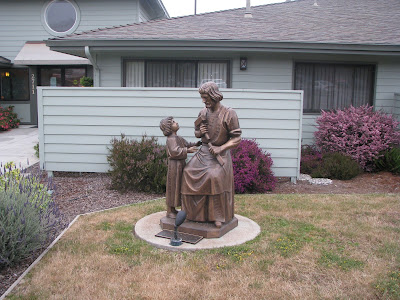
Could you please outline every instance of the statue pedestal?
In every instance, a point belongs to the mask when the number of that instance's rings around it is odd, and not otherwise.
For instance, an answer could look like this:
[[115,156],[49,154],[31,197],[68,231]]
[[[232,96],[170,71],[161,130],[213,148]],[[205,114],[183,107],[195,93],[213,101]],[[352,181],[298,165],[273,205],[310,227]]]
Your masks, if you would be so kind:
[[[217,228],[214,223],[200,222],[195,222],[187,220],[181,225],[179,227],[179,232],[187,233],[194,235],[202,236],[205,238],[220,238],[228,232],[238,226],[238,220],[235,216],[230,222],[222,224],[221,228]],[[175,219],[167,218],[166,216],[161,218],[160,223],[162,230],[174,230]]]

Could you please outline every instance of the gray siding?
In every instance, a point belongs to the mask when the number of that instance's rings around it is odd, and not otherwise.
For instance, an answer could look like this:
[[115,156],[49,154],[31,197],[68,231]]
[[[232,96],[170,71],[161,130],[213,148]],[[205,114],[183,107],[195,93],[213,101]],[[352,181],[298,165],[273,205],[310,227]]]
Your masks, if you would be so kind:
[[[166,116],[172,115],[177,119],[181,127],[179,134],[188,140],[195,141],[193,129],[193,124],[203,106],[197,89],[145,88],[60,88],[38,87],[40,146],[40,161],[47,171],[77,171],[106,172],[108,168],[106,157],[111,139],[123,133],[132,138],[140,139],[143,134],[158,137],[161,143],[165,143],[165,138],[159,128],[159,121]],[[302,92],[287,91],[237,90],[227,89],[222,91],[224,95],[223,104],[236,109],[243,132],[242,138],[256,139],[262,148],[270,153],[274,162],[273,170],[276,176],[297,177],[299,173],[302,113]]]
[[139,22],[143,22],[151,20],[150,14],[148,13],[140,2],[139,0],[138,4],[139,2],[139,8],[140,6],[139,13]]
[[383,109],[389,113],[393,113],[394,101],[394,93],[400,93],[400,59],[396,59],[388,60],[386,59],[381,61],[378,65],[377,71],[376,82],[375,107],[378,109]]
[[316,130],[316,120],[319,115],[313,114],[304,114],[303,117],[303,122],[302,141],[302,145],[307,145],[314,144],[314,133]]
[[108,55],[102,54],[97,54],[97,63],[100,69],[100,87],[122,87],[122,61],[121,54],[112,54]]
[[[231,62],[231,78],[232,88],[237,89],[247,88],[256,89],[287,90],[294,89],[293,77],[294,61],[301,61],[340,62],[349,63],[371,63],[376,65],[376,82],[374,98],[374,106],[378,109],[382,109],[392,114],[394,107],[394,93],[400,93],[400,58],[385,58],[374,56],[315,55],[299,54],[277,54],[241,55],[247,56],[248,62],[248,67],[246,71],[239,70],[239,55],[230,53],[220,53],[216,54],[211,52],[183,52],[176,53],[166,52],[136,53],[127,54],[125,53],[99,54],[99,65],[101,69],[101,86],[118,87],[122,85],[122,58],[126,57],[146,59],[157,58],[169,58],[174,59],[179,58],[196,59],[229,59]],[[302,144],[313,144],[313,134],[315,130],[315,121],[319,114],[306,114],[302,117],[304,121],[303,125]]]
[[96,2],[89,0],[80,0],[76,1],[81,10],[81,21],[77,31],[84,31],[99,28],[129,24],[134,23],[139,21],[137,0],[120,0],[116,1],[100,0],[96,0]]
[[[47,32],[41,20],[42,9],[46,5],[47,1],[18,1],[0,0],[0,55],[13,61],[16,56],[26,41],[40,41],[55,37]],[[84,31],[103,27],[127,24],[139,21],[137,0],[123,0],[113,1],[101,0],[94,2],[90,0],[76,0],[75,3],[80,7],[81,17],[80,22],[76,32]]]
[[394,109],[393,113],[395,117],[396,117],[399,122],[400,120],[400,93],[396,93],[398,94],[395,94],[395,100]]
[[292,80],[293,64],[292,59],[286,55],[282,55],[264,54],[266,55],[248,56],[248,67],[246,71],[241,71],[239,66],[240,58],[236,56],[233,60],[232,67],[232,88],[268,89],[269,90],[289,90],[293,88]]

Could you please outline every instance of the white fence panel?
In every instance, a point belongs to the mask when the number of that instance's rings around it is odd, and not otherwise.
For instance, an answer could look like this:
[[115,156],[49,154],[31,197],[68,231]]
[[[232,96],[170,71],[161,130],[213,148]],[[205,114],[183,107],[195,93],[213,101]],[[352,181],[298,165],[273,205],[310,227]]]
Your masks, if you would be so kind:
[[[109,152],[110,142],[113,138],[124,134],[131,138],[140,139],[143,134],[157,137],[160,143],[165,143],[166,139],[159,128],[160,119],[172,115],[179,123],[181,128],[178,134],[193,142],[197,140],[194,136],[194,123],[203,104],[197,89],[179,88],[66,88],[38,87],[39,126],[40,154],[41,168],[50,171],[101,172],[107,172],[109,168],[106,158]],[[222,89],[224,97],[222,104],[236,110],[243,133],[242,138],[255,139],[263,149],[271,154],[274,163],[273,170],[276,176],[296,178],[299,174],[301,136],[302,128],[302,91],[282,91]]]

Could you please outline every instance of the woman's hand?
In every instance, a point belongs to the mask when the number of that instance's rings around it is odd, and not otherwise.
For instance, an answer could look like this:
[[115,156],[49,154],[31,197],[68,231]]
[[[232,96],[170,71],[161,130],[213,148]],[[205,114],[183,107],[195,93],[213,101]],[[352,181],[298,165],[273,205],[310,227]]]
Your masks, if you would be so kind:
[[212,155],[216,156],[220,154],[222,152],[222,148],[219,146],[214,146],[210,144],[209,145],[209,150]]

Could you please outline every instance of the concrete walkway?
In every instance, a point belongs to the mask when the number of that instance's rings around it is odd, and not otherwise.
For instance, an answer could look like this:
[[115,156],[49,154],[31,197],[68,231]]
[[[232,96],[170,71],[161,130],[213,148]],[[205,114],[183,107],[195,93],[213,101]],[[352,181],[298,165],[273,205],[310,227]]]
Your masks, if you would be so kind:
[[20,125],[20,128],[12,129],[8,131],[0,131],[0,161],[3,165],[8,162],[14,162],[17,167],[25,168],[34,164],[40,160],[35,156],[35,151],[33,147],[38,143],[38,128],[32,128],[31,129],[32,125]]

